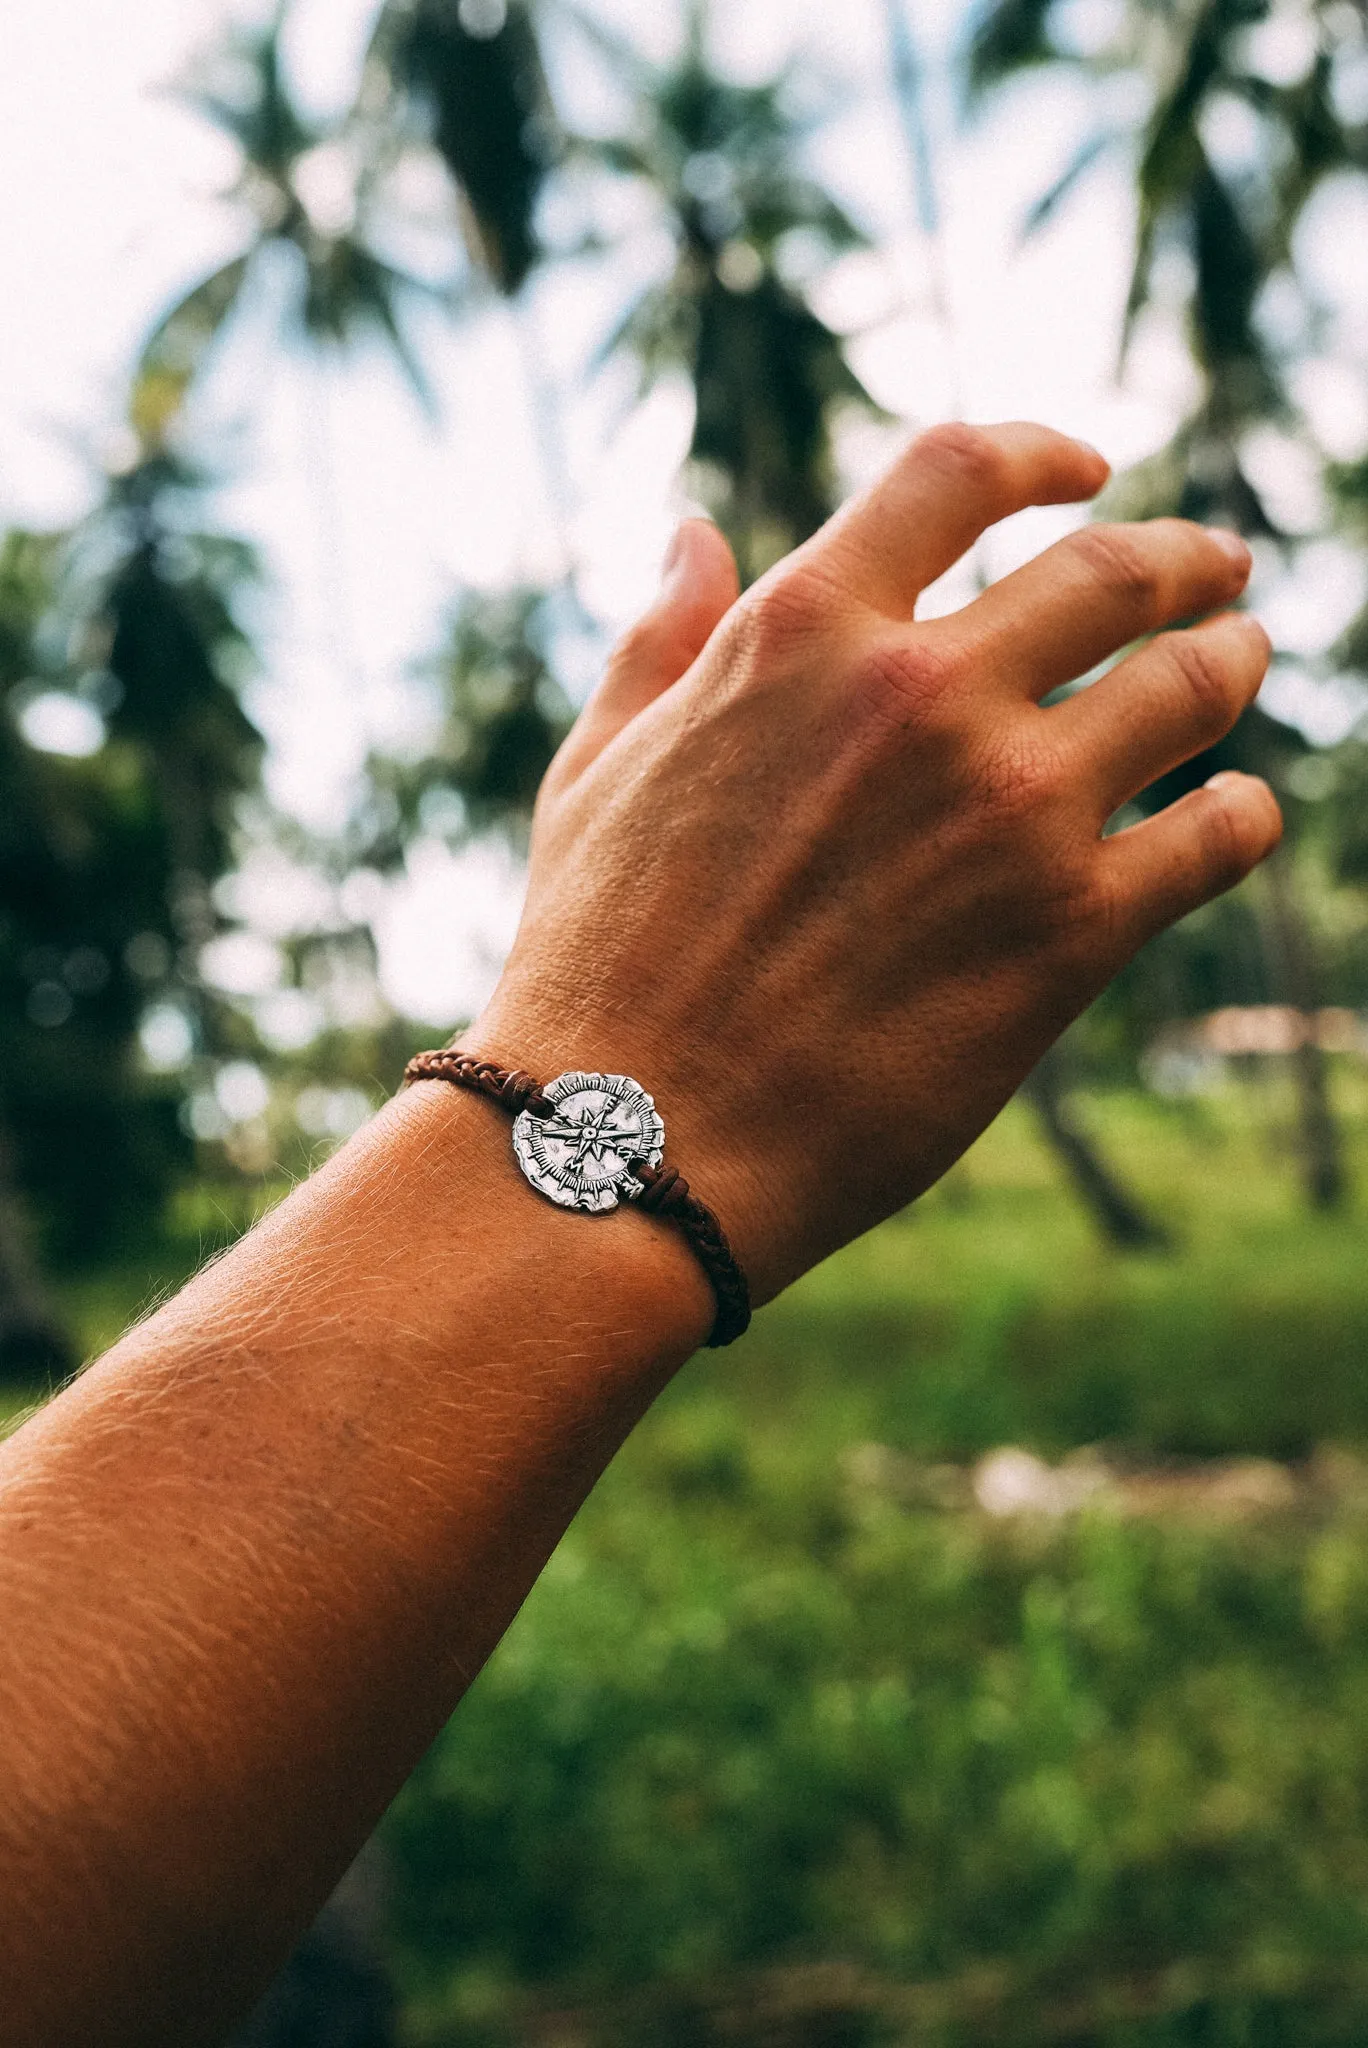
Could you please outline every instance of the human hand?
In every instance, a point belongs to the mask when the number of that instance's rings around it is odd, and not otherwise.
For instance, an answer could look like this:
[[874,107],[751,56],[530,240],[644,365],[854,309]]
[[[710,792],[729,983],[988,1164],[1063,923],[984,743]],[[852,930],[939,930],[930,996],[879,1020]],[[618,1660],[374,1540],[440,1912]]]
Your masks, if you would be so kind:
[[[933,1184],[989,1122],[1056,1036],[1154,932],[1238,882],[1278,842],[1279,808],[1262,781],[1228,774],[1145,822],[1104,838],[1106,822],[1137,791],[1225,735],[1261,685],[1270,646],[1254,619],[1225,611],[1249,576],[1244,543],[1177,520],[1082,528],[948,618],[915,623],[916,598],[993,523],[1026,506],[1089,498],[1108,474],[1097,452],[1038,425],[933,428],[878,483],[741,599],[727,543],[705,520],[681,528],[659,603],[627,637],[549,773],[535,814],[527,908],[504,978],[465,1045],[548,1078],[569,1067],[630,1072],[657,1098],[669,1153],[730,1233],[759,1301]],[[1089,689],[1045,710],[1039,700],[1142,635],[1217,610],[1200,625],[1160,633]]]

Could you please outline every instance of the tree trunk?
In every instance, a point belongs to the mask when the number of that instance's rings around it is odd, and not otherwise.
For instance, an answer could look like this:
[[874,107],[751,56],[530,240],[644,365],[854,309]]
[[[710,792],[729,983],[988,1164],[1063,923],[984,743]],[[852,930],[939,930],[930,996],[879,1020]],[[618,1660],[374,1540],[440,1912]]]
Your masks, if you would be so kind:
[[1066,1085],[1063,1056],[1057,1046],[1049,1051],[1029,1076],[1021,1091],[1036,1112],[1045,1140],[1060,1160],[1073,1186],[1104,1237],[1118,1248],[1129,1250],[1162,1250],[1171,1247],[1170,1234],[1144,1210],[1137,1198],[1125,1188],[1073,1114]]
[[1341,1206],[1349,1193],[1341,1140],[1330,1099],[1328,1059],[1319,1042],[1317,1026],[1321,989],[1314,939],[1307,916],[1298,901],[1289,858],[1280,851],[1265,865],[1264,895],[1273,980],[1279,999],[1302,1014],[1302,1031],[1290,1064],[1297,1096],[1299,1144],[1305,1188],[1313,1209],[1328,1210]]

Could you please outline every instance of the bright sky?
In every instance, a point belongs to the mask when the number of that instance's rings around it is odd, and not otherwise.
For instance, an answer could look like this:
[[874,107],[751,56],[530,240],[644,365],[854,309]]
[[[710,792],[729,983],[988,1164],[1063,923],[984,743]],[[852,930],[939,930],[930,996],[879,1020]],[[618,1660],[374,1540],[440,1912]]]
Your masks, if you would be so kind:
[[[610,372],[585,392],[581,375],[634,276],[644,279],[663,252],[647,234],[601,282],[550,277],[533,296],[522,337],[502,310],[425,333],[443,418],[434,431],[380,358],[324,374],[245,333],[228,349],[204,403],[227,480],[220,516],[262,546],[273,580],[258,634],[267,664],[251,706],[270,741],[269,784],[276,801],[312,825],[335,823],[368,743],[396,730],[412,700],[402,684],[456,589],[556,571],[568,549],[586,602],[611,630],[645,604],[679,504],[676,475],[690,433],[687,402],[671,389],[637,405],[629,378]],[[1122,393],[1113,374],[1132,234],[1125,168],[1101,169],[1045,233],[1022,245],[1020,220],[1084,135],[1089,109],[1080,83],[1052,77],[1015,90],[970,131],[958,128],[944,83],[932,97],[945,223],[939,253],[956,336],[953,359],[930,299],[933,254],[917,231],[910,170],[887,93],[884,0],[754,0],[717,10],[719,54],[758,77],[797,46],[826,67],[842,109],[820,141],[820,168],[879,242],[879,254],[849,259],[822,287],[820,309],[853,338],[852,359],[876,396],[902,419],[1040,417],[1097,442],[1119,467],[1161,445],[1189,391],[1181,347],[1156,327]],[[223,0],[8,0],[0,14],[0,256],[9,309],[0,331],[0,520],[57,526],[81,514],[98,488],[98,463],[116,449],[121,394],[137,342],[170,299],[235,247],[239,223],[217,196],[234,173],[229,146],[160,88],[234,12]],[[480,1001],[517,911],[517,873],[493,848],[455,859],[432,844],[417,849],[409,883],[390,893],[378,918],[386,990],[408,1012],[448,1023]],[[377,0],[296,0],[289,47],[299,87],[319,115],[345,107]],[[679,16],[674,0],[600,0],[596,10],[663,52]],[[994,574],[1057,535],[1070,514],[1027,515],[994,538],[987,560]],[[265,929],[282,929],[294,913],[278,868],[261,865],[241,892],[244,911]],[[917,0],[924,55],[940,69],[961,17],[957,0]],[[1356,568],[1333,552],[1323,559],[1315,625],[1324,625],[1326,588],[1342,610],[1357,598]],[[555,453],[549,462],[528,402],[528,358],[555,401]],[[844,451],[852,483],[882,458],[891,437],[866,431]],[[592,114],[593,82],[572,67],[557,85]],[[1354,393],[1346,387],[1329,403],[1352,441]]]

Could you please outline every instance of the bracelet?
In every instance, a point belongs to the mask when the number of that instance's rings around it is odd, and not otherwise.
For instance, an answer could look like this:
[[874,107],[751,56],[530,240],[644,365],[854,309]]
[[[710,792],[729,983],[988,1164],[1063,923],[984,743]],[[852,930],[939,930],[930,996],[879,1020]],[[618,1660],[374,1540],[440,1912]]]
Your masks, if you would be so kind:
[[694,1250],[714,1291],[718,1311],[708,1345],[720,1349],[743,1334],[752,1318],[748,1281],[715,1214],[693,1195],[677,1169],[663,1164],[664,1127],[651,1096],[629,1077],[571,1071],[542,1087],[530,1076],[453,1049],[419,1053],[405,1068],[404,1086],[430,1078],[468,1089],[495,1101],[513,1115],[513,1148],[521,1171],[535,1189],[557,1205],[589,1213],[606,1213],[625,1201],[677,1224]]

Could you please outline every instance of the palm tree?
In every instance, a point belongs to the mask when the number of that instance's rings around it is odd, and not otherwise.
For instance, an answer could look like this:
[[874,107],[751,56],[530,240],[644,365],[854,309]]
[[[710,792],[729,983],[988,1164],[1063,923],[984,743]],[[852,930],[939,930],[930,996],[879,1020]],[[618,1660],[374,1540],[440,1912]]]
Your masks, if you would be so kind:
[[[430,402],[426,379],[404,336],[403,302],[422,289],[417,280],[385,260],[367,238],[375,187],[364,166],[350,161],[342,134],[325,131],[306,121],[289,98],[282,71],[281,44],[286,8],[282,3],[269,27],[253,33],[235,31],[204,57],[180,88],[187,101],[234,140],[242,154],[239,174],[228,196],[241,204],[250,220],[243,246],[230,260],[200,280],[167,311],[148,336],[137,367],[131,402],[132,422],[147,448],[163,446],[206,357],[243,301],[249,283],[272,255],[284,255],[291,270],[287,317],[299,332],[316,343],[342,343],[368,332],[383,335],[424,404]],[[331,151],[329,207],[321,207],[315,175],[323,151]]]
[[467,595],[456,604],[439,651],[426,671],[439,707],[438,729],[416,760],[374,755],[369,764],[369,799],[358,822],[354,857],[385,870],[399,866],[407,846],[422,832],[459,842],[470,833],[497,827],[524,848],[536,793],[574,714],[555,675],[553,639],[565,594],[523,588],[501,595]]
[[[43,1251],[74,1265],[132,1242],[155,1223],[172,1180],[190,1161],[178,1115],[181,1081],[143,1071],[137,1034],[150,1003],[174,1004],[205,1053],[221,1050],[243,1027],[200,981],[199,950],[220,926],[211,890],[231,861],[233,802],[256,781],[261,743],[236,699],[247,645],[229,607],[249,564],[233,545],[166,524],[167,458],[153,458],[113,482],[107,499],[72,535],[8,535],[0,552],[0,985],[0,1363],[13,1372],[61,1357],[65,1345],[39,1277]],[[93,747],[85,758],[63,758],[30,741],[25,724],[31,710],[64,702],[93,725]]]
[[[408,311],[421,297],[457,312],[483,294],[514,301],[540,258],[534,212],[556,148],[556,127],[529,9],[516,0],[389,0],[377,20],[355,107],[328,129],[306,120],[290,99],[280,50],[287,7],[283,0],[269,26],[254,33],[234,32],[207,54],[183,87],[188,100],[236,141],[242,162],[232,194],[249,213],[243,248],[179,299],[152,330],[137,366],[129,410],[143,456],[108,508],[117,515],[140,492],[141,517],[155,522],[158,490],[174,487],[178,435],[188,395],[258,278],[263,278],[285,335],[300,338],[325,360],[353,342],[380,337],[426,409],[434,410],[428,379],[408,335]],[[403,785],[398,830],[413,826],[420,791],[450,770],[466,788],[454,754],[473,745],[487,761],[503,758],[513,724],[543,716],[530,695],[520,712],[462,695],[469,634],[515,623],[506,608],[481,628],[473,612],[462,612],[449,660],[441,665],[455,692],[440,756],[417,778],[394,763],[373,763],[380,802],[365,802],[348,851],[383,860],[394,855],[396,816],[386,806]],[[397,173],[411,156],[434,152],[446,168],[456,203],[459,262],[434,283],[382,253],[408,225],[394,197]],[[155,602],[157,544],[151,537],[128,562],[109,599],[138,611]],[[554,748],[558,709],[531,750],[542,766]],[[193,694],[205,680],[185,670],[181,679]],[[118,646],[132,646],[133,624],[126,624]],[[471,791],[473,817],[490,808]],[[489,728],[475,731],[487,708]]]
[[112,685],[105,719],[112,744],[136,751],[155,794],[172,875],[171,918],[181,947],[194,949],[213,936],[221,922],[211,906],[212,885],[232,864],[237,800],[258,785],[262,741],[240,703],[239,691],[254,657],[236,612],[257,571],[246,544],[196,530],[193,515],[204,480],[169,452],[147,452],[127,471],[112,477],[102,503],[70,538],[57,602],[70,626],[78,627],[77,653],[106,672]]
[[[788,108],[791,79],[746,88],[718,79],[707,58],[705,9],[692,6],[679,59],[660,69],[583,17],[577,23],[631,94],[631,131],[608,139],[568,138],[564,149],[573,166],[641,183],[672,228],[676,252],[670,271],[633,302],[603,351],[634,356],[644,389],[668,370],[683,371],[693,388],[696,415],[691,447],[696,475],[751,578],[817,528],[835,507],[836,487],[831,434],[834,407],[841,401],[876,410],[846,363],[840,338],[815,315],[785,267],[796,238],[827,257],[864,244],[857,226],[797,161],[806,127]],[[574,606],[571,594],[522,590],[494,599],[468,599],[456,608],[442,651],[430,668],[443,702],[440,731],[420,763],[373,759],[370,779],[382,798],[363,843],[369,860],[392,866],[417,830],[440,830],[453,837],[494,824],[522,839],[537,786],[571,714],[554,674],[554,632]],[[464,92],[442,84],[455,11],[428,0],[415,9],[392,9],[381,36],[411,35],[406,59],[386,56],[391,75],[422,78],[438,146],[467,191],[480,189],[456,148]],[[522,249],[520,218],[492,209],[481,239],[492,249],[491,276],[509,293],[526,273],[500,253]],[[533,106],[537,134],[552,120],[530,30],[518,26],[519,115]],[[503,189],[510,198],[525,189],[509,169]]]
[[489,0],[391,0],[377,23],[356,108],[329,128],[308,121],[290,100],[280,51],[288,0],[282,0],[265,30],[232,33],[205,56],[181,88],[189,103],[231,137],[240,150],[240,171],[229,195],[244,207],[250,224],[241,250],[185,293],[156,325],[140,356],[133,400],[134,424],[147,443],[163,443],[211,349],[245,299],[250,282],[275,258],[286,258],[289,282],[284,307],[285,327],[324,349],[379,336],[427,410],[433,407],[430,385],[407,333],[407,311],[416,300],[440,301],[457,295],[387,258],[382,249],[404,225],[393,199],[392,173],[408,151],[431,144],[452,176],[465,229],[465,252],[476,272],[506,294],[520,287],[538,257],[532,218],[552,150],[553,129],[533,31],[525,7]]
[[[1270,16],[1267,0],[1206,0],[1184,11],[1159,0],[1132,0],[1105,46],[1082,59],[1070,41],[1063,0],[997,0],[979,17],[968,52],[968,83],[974,100],[1023,69],[1048,63],[1084,64],[1091,74],[1125,74],[1140,87],[1147,110],[1140,124],[1099,125],[1032,210],[1029,225],[1042,224],[1107,153],[1125,152],[1133,163],[1137,208],[1136,241],[1123,335],[1123,354],[1154,295],[1160,260],[1176,246],[1188,254],[1194,279],[1188,302],[1188,339],[1202,385],[1195,404],[1162,456],[1135,481],[1137,503],[1148,487],[1159,506],[1201,519],[1220,518],[1248,533],[1281,537],[1241,457],[1239,438],[1250,425],[1272,420],[1295,426],[1283,361],[1259,324],[1257,303],[1264,283],[1289,263],[1297,223],[1324,178],[1364,163],[1367,134],[1336,111],[1336,64],[1364,42],[1363,22],[1331,0],[1312,0],[1307,15],[1316,42],[1303,75],[1281,83],[1262,68],[1249,31]],[[1220,162],[1209,139],[1233,105],[1256,122],[1260,147],[1235,165]]]
[[795,80],[785,77],[754,87],[720,79],[707,58],[705,0],[692,0],[680,57],[659,69],[595,26],[589,33],[629,90],[635,118],[626,136],[575,145],[578,155],[646,186],[672,230],[676,251],[671,271],[642,294],[610,339],[605,355],[624,350],[636,359],[644,389],[667,371],[683,371],[695,394],[695,422],[690,451],[701,490],[732,540],[745,578],[752,578],[819,527],[834,508],[837,489],[831,439],[833,409],[842,402],[876,413],[878,409],[846,361],[842,341],[814,312],[795,277],[795,251],[809,264],[865,245],[865,237],[843,208],[800,165],[806,125],[790,106]]
[[[1083,59],[1071,41],[1063,0],[997,0],[978,18],[967,57],[971,97],[981,98],[1005,79],[1045,63],[1085,64],[1094,73],[1126,74],[1141,87],[1147,112],[1137,126],[1100,126],[1031,211],[1032,226],[1052,216],[1078,182],[1109,152],[1128,151],[1133,162],[1137,209],[1136,244],[1123,333],[1123,359],[1142,313],[1154,303],[1160,260],[1177,247],[1192,266],[1186,334],[1199,385],[1197,399],[1163,451],[1118,482],[1109,509],[1137,518],[1167,513],[1224,523],[1293,552],[1248,468],[1245,451],[1251,429],[1270,424],[1302,439],[1319,456],[1288,390],[1291,351],[1275,345],[1260,318],[1260,296],[1270,279],[1293,285],[1293,240],[1308,203],[1327,176],[1368,163],[1368,127],[1339,111],[1336,69],[1365,46],[1363,16],[1325,0],[1309,0],[1307,61],[1290,76],[1272,73],[1249,32],[1270,17],[1266,0],[1209,0],[1183,11],[1158,0],[1131,0],[1104,46]],[[1321,980],[1309,918],[1298,900],[1291,848],[1278,855],[1263,883],[1267,965],[1273,992],[1308,1014],[1303,1053],[1296,1063],[1305,1179],[1311,1202],[1324,1208],[1344,1199],[1346,1181],[1324,1060],[1309,1020],[1319,1001]],[[1286,735],[1256,707],[1225,743],[1143,800],[1149,805],[1196,785],[1220,765],[1252,768],[1276,779],[1289,751]],[[1259,145],[1237,162],[1223,160],[1215,142],[1233,109],[1253,126]]]
[[414,143],[434,146],[459,197],[467,257],[500,294],[511,298],[527,280],[541,256],[534,218],[542,189],[559,150],[558,128],[531,14],[518,0],[388,0],[373,37],[358,111],[382,140],[380,157]]

